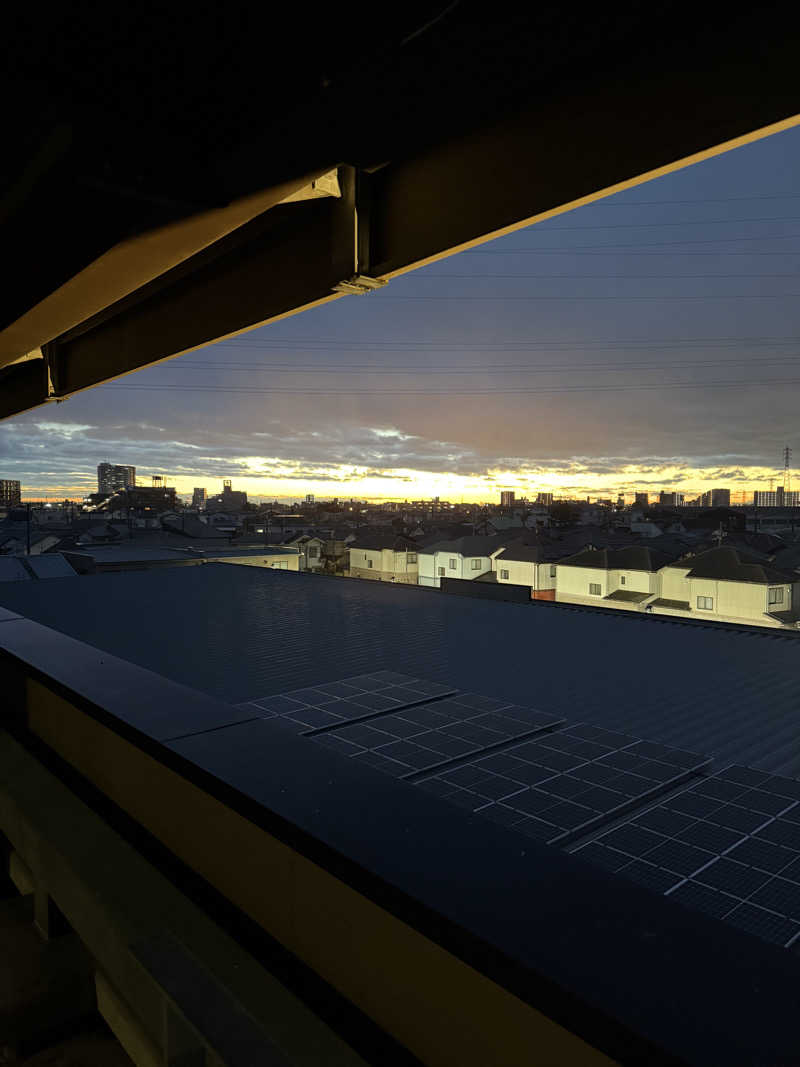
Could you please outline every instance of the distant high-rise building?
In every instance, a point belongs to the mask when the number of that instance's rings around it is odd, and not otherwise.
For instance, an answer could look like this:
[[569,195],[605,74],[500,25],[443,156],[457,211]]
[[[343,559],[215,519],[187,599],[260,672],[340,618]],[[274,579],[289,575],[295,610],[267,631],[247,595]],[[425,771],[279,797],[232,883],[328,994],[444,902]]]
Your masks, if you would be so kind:
[[16,506],[20,504],[21,500],[21,483],[17,480],[0,480],[0,505],[11,506]]
[[552,492],[539,492],[536,499],[536,503],[547,506],[552,505],[554,496]]
[[207,501],[207,490],[203,487],[195,487],[193,490],[192,507],[201,510],[205,509]]
[[659,505],[670,507],[681,506],[684,504],[685,496],[683,493],[675,492],[661,491],[659,495]]
[[118,465],[107,463],[100,463],[97,468],[98,492],[110,494],[120,489],[134,488],[136,484],[136,468],[132,466]]
[[306,504],[313,505],[315,502],[315,497],[313,493],[306,494],[305,500]]
[[243,491],[233,491],[230,479],[224,479],[223,484],[223,492],[207,499],[206,510],[220,512],[235,512],[243,510],[247,507],[247,494]]
[[501,507],[513,507],[515,502],[515,491],[501,491],[501,502],[500,500]]
[[649,494],[646,492],[635,492],[635,505],[639,506],[648,507],[649,505]]
[[800,492],[796,491],[785,491],[783,487],[779,486],[775,491],[755,491],[753,502],[755,506],[768,507],[795,507],[800,506]]
[[703,493],[700,499],[701,505],[705,507],[730,507],[730,490],[720,488],[708,491]]

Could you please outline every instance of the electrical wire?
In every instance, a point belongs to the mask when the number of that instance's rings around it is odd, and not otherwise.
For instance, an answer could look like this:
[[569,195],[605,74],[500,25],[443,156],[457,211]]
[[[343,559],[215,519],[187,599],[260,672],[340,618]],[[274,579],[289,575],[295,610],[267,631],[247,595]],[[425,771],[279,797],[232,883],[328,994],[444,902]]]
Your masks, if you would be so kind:
[[608,229],[659,228],[673,226],[691,226],[746,223],[796,222],[800,220],[800,216],[770,216],[768,217],[742,218],[698,219],[634,223],[595,224],[568,226],[552,226],[549,219],[533,224],[551,231],[568,231]]
[[[795,240],[800,238],[800,234],[760,234],[724,238],[688,239],[665,241],[642,241],[603,245],[577,245],[571,248],[556,247],[503,249],[502,250],[481,248],[462,251],[459,256],[498,254],[537,253],[544,251],[567,253],[583,250],[608,249],[652,248],[702,244],[717,244],[756,241],[772,241]],[[777,254],[775,253],[751,253],[755,254]],[[503,240],[499,238],[494,241]]]
[[799,272],[781,273],[743,273],[725,274],[715,273],[637,274],[612,274],[606,273],[584,274],[554,274],[550,272],[542,272],[533,274],[505,273],[488,273],[484,274],[472,273],[457,274],[445,273],[431,273],[416,276],[428,279],[475,279],[479,280],[492,279],[543,279],[552,280],[591,279],[626,280],[715,279],[792,279],[800,277]]
[[102,388],[120,391],[183,391],[264,395],[287,395],[341,397],[345,398],[382,396],[391,397],[407,396],[412,397],[443,397],[470,396],[479,397],[513,395],[550,395],[566,393],[652,391],[670,389],[746,388],[800,385],[800,379],[762,379],[747,381],[664,382],[648,384],[633,383],[625,385],[549,386],[545,387],[525,388],[466,390],[457,387],[444,390],[409,390],[405,389],[377,390],[343,390],[274,388],[246,386],[188,386],[179,384],[120,386],[98,386]]
[[786,193],[782,194],[760,194],[720,198],[704,198],[616,202],[611,199],[596,202],[591,205],[596,206],[625,208],[633,206],[647,206],[677,204],[712,203],[725,203],[755,200],[773,200],[800,199],[800,194],[794,193]]
[[568,295],[500,295],[496,296],[480,295],[412,295],[386,296],[371,295],[371,302],[438,301],[501,301],[524,302],[559,301],[620,301],[624,302],[655,301],[692,301],[733,300],[775,300],[800,298],[800,293],[788,293],[754,294],[688,294],[676,295],[670,294],[636,295],[613,294],[591,295],[582,294]]
[[308,344],[318,344],[326,350],[333,346],[349,348],[364,346],[368,348],[405,346],[421,346],[427,350],[432,348],[461,350],[465,348],[496,348],[559,350],[565,348],[609,348],[613,349],[630,347],[659,349],[671,347],[682,347],[686,345],[746,347],[753,346],[782,346],[800,343],[800,335],[789,335],[775,338],[766,337],[709,337],[671,338],[660,341],[645,339],[558,341],[499,341],[490,339],[485,341],[450,341],[444,342],[422,339],[396,340],[346,339],[342,340],[316,337],[278,338],[271,336],[258,340],[241,342],[237,339],[217,342],[214,346],[251,347],[274,344],[282,346],[296,344],[304,346],[301,350],[305,351]]
[[[490,374],[500,370],[534,374],[562,372],[599,372],[626,373],[632,371],[659,371],[677,369],[700,369],[734,367],[752,367],[752,360],[705,360],[675,361],[664,364],[651,364],[633,361],[610,363],[562,363],[533,366],[529,364],[492,363],[470,364],[457,363],[439,368],[427,366],[420,367],[386,368],[376,367],[372,364],[338,363],[334,366],[298,365],[292,363],[270,364],[237,361],[223,362],[188,362],[171,363],[167,369],[186,369],[216,372],[256,370],[269,373],[316,374],[365,373],[383,375],[438,375],[454,373]],[[800,362],[800,355],[781,359],[759,360],[759,367],[771,366],[797,366]]]

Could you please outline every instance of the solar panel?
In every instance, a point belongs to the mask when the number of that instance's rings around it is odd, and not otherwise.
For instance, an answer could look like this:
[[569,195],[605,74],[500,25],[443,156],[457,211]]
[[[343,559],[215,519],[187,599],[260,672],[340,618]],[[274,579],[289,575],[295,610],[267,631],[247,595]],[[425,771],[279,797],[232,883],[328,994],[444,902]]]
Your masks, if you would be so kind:
[[600,824],[685,781],[709,762],[708,757],[586,725],[578,725],[509,747],[498,753],[468,761],[457,768],[443,770],[417,783],[420,788],[443,797],[456,804],[543,841],[564,844]]
[[389,671],[381,671],[296,690],[247,702],[238,707],[253,710],[253,716],[268,719],[279,718],[286,721],[280,724],[304,733],[369,718],[377,713],[392,711],[422,703],[455,692],[454,688],[445,684],[416,678]]
[[779,945],[788,946],[800,940],[800,782],[743,767],[732,767],[705,779],[575,849],[575,855],[666,894],[676,901]]
[[446,698],[373,715],[368,721],[355,722],[311,733],[311,738],[316,742],[398,778],[406,778],[518,740],[560,725],[564,720],[553,714],[511,704],[478,694],[458,693]]

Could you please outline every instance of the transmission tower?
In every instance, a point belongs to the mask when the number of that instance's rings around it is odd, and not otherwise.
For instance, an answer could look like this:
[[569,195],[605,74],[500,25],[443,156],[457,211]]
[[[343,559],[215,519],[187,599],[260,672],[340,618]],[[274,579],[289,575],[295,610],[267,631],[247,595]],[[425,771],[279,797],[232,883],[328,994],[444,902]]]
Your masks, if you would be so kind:
[[791,491],[791,478],[790,463],[792,452],[792,448],[786,445],[783,451],[784,466],[783,481],[784,495]]

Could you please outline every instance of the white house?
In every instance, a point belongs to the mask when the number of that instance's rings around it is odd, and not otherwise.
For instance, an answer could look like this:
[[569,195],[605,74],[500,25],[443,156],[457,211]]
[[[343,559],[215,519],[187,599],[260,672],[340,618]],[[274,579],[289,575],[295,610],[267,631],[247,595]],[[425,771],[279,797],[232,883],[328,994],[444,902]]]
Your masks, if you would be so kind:
[[523,528],[519,528],[509,535],[466,536],[450,541],[442,541],[420,549],[419,556],[418,581],[420,585],[440,587],[442,578],[474,580],[493,571],[493,559],[496,554],[512,544],[525,532]]
[[556,590],[557,564],[547,556],[541,545],[516,542],[508,547],[502,549],[492,557],[492,568],[496,575],[496,579],[499,584],[510,584],[530,587],[531,599],[555,600]]
[[668,555],[643,545],[634,545],[617,549],[600,549],[588,548],[558,562],[555,600],[562,602],[634,610],[660,593],[659,570],[672,560]]
[[796,629],[800,620],[800,575],[749,555],[730,545],[711,549],[670,563],[661,569],[659,594],[646,608],[654,613],[774,627]]
[[355,577],[406,584],[417,584],[418,570],[418,544],[410,538],[395,533],[375,532],[363,532],[347,547],[348,565],[347,575]]

